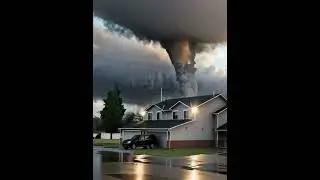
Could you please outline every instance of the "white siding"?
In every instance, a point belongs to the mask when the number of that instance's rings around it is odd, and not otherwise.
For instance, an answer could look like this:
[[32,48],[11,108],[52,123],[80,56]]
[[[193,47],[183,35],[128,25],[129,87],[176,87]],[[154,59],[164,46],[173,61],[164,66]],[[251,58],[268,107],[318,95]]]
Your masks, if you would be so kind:
[[173,129],[172,130],[170,133],[170,140],[174,141],[191,140],[214,140],[213,131],[212,125],[213,126],[213,120],[204,122],[198,121],[194,121]]
[[219,127],[227,122],[227,110],[225,110],[219,114],[218,117],[218,124],[217,122],[218,126]]
[[194,118],[193,122],[187,124],[173,129],[170,136],[170,140],[213,140],[215,136],[214,131],[215,125],[215,121],[213,120],[212,113],[220,109],[227,104],[226,103],[225,101],[219,97],[215,99],[210,101],[203,105],[198,108],[198,111],[196,115],[192,115],[192,113],[189,114]]
[[[189,118],[193,120],[193,122],[181,126],[173,129],[170,132],[170,140],[178,140],[176,141],[185,140],[214,140],[216,135],[214,131],[216,124],[216,119],[212,115],[212,113],[220,109],[226,105],[226,103],[221,97],[217,97],[214,99],[209,101],[202,105],[198,108],[198,112],[194,115],[190,110],[189,112]],[[189,110],[191,109],[180,102],[172,109],[178,111],[178,119],[183,119],[183,110]],[[154,134],[160,138],[162,145],[166,145],[167,141],[167,137],[166,133],[162,133],[154,132]],[[162,111],[162,120],[172,120],[172,111]],[[154,105],[148,112],[153,112],[152,120],[156,120],[156,112],[160,110]],[[221,124],[222,123],[227,121],[227,111],[220,113]],[[146,114],[145,119],[147,118],[147,112]],[[152,134],[152,131],[147,133]],[[130,136],[133,137],[132,133]]]
[[[178,119],[180,119],[180,120],[184,118],[183,115],[184,115],[183,112],[184,110],[188,110],[190,109],[189,107],[184,105],[185,104],[180,103],[178,104],[174,107],[172,109],[173,111],[177,111],[178,115]],[[172,112],[170,112],[170,119],[172,119]]]
[[194,120],[206,120],[211,119],[212,121],[212,113],[220,109],[226,105],[226,103],[222,98],[218,97],[214,99],[210,101],[209,101],[198,108],[198,111],[196,115],[194,115],[192,116],[196,119]]
[[144,120],[148,120],[148,113],[151,112],[152,114],[152,120],[156,120],[156,113],[159,111],[161,111],[158,107],[154,106],[153,107],[149,109],[146,113],[144,117]]
[[162,114],[163,120],[171,120],[172,118],[172,112],[170,111],[163,111]]

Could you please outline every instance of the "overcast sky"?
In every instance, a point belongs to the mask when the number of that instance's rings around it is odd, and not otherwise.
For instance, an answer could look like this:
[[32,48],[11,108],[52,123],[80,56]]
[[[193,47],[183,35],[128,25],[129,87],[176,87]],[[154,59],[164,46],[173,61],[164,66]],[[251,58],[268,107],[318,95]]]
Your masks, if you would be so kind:
[[[123,95],[126,110],[135,112],[140,110],[149,104],[159,101],[160,97],[160,88],[164,88],[164,96],[168,98],[176,96],[176,88],[175,73],[168,56],[165,50],[157,42],[143,43],[133,37],[129,39],[119,35],[119,33],[110,31],[104,27],[103,22],[97,18],[94,18],[93,29],[93,65],[94,69],[93,80],[93,114],[98,116],[97,112],[101,110],[103,104],[101,99],[108,90],[112,88],[115,82],[119,85]],[[209,94],[214,91],[226,93],[227,87],[227,43],[219,45],[214,49],[196,55],[197,80],[199,87],[199,95]]]

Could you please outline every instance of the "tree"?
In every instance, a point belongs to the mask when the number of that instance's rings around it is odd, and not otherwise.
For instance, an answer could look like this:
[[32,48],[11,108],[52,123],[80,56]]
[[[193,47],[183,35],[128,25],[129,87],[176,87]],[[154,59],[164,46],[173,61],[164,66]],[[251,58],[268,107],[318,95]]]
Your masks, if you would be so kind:
[[125,124],[128,124],[134,122],[135,118],[135,113],[131,112],[127,112],[129,113],[126,113],[123,120]]
[[123,107],[122,99],[120,95],[120,91],[117,86],[115,88],[107,93],[107,97],[103,99],[104,103],[104,107],[103,108],[100,112],[100,116],[102,120],[102,126],[104,131],[110,133],[111,135],[111,140],[112,138],[112,133],[116,133],[121,126],[122,124],[122,118],[125,112],[124,105]]

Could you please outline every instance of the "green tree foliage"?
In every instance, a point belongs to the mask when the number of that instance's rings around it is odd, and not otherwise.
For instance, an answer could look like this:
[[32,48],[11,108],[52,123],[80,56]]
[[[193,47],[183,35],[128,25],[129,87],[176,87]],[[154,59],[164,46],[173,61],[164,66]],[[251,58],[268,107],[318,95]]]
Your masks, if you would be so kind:
[[121,96],[120,95],[120,91],[117,86],[115,88],[107,93],[107,97],[103,99],[104,103],[104,107],[103,108],[100,112],[100,116],[102,120],[102,126],[104,131],[108,133],[116,133],[121,126],[122,124],[122,118],[125,112]]

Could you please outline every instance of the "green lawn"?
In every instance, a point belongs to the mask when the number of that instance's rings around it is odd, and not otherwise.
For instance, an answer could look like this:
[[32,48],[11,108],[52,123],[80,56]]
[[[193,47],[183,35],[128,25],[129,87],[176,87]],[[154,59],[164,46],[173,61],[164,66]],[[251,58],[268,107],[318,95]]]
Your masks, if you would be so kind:
[[[215,153],[218,151],[214,148],[185,148],[181,149],[137,149],[133,150],[135,156],[136,155],[146,155],[157,156],[170,157],[187,156],[201,154],[210,154]],[[93,144],[96,146],[102,146],[110,148],[115,148],[119,147],[120,141],[118,140],[95,139],[93,139],[93,140]]]
[[120,141],[120,140],[115,139],[111,140],[101,139],[93,139],[93,144],[96,146],[98,146],[111,147],[109,148],[114,147],[119,147]]
[[187,156],[201,154],[209,154],[216,153],[217,151],[216,149],[212,148],[185,148],[181,149],[142,149],[138,149],[134,150],[134,154],[137,155],[142,155],[142,154],[154,156],[174,157],[181,156]]

